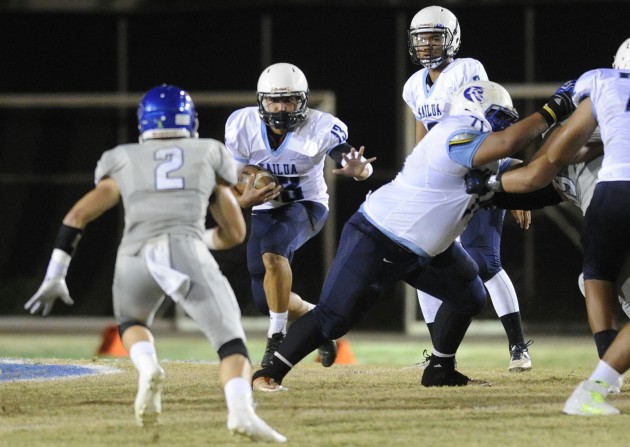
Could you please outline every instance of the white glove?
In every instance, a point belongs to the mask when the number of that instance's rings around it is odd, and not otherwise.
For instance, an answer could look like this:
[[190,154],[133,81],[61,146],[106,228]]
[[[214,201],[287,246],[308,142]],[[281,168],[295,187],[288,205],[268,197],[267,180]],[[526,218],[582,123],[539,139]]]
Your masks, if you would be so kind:
[[38,313],[43,307],[42,316],[47,316],[51,311],[54,303],[57,298],[61,298],[65,304],[70,305],[75,304],[70,295],[64,278],[60,277],[53,277],[55,278],[45,279],[38,290],[29,301],[25,304],[24,308],[32,314]]
[[47,316],[51,311],[54,303],[57,298],[61,298],[65,304],[70,305],[75,304],[70,295],[65,280],[68,267],[71,259],[70,255],[63,251],[58,249],[54,249],[48,267],[45,279],[38,290],[24,306],[25,310],[29,310],[32,315],[43,309],[42,315]]

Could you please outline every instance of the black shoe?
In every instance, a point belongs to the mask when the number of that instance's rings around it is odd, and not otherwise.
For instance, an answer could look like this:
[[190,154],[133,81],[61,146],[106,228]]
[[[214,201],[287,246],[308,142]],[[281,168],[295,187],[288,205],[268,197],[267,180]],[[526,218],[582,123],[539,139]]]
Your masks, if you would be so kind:
[[453,357],[449,358],[442,358],[431,355],[428,364],[425,369],[421,380],[421,384],[426,387],[455,386],[480,385],[489,387],[489,383],[479,380],[470,378],[463,374],[455,370],[455,362]]
[[267,343],[265,351],[261,363],[261,368],[267,368],[273,364],[273,360],[274,354],[279,347],[281,343],[285,338],[285,334],[280,332],[274,333],[271,337],[267,339]]
[[329,367],[333,365],[336,359],[337,355],[337,345],[336,341],[332,340],[327,340],[318,347],[318,351],[321,364],[325,367]]

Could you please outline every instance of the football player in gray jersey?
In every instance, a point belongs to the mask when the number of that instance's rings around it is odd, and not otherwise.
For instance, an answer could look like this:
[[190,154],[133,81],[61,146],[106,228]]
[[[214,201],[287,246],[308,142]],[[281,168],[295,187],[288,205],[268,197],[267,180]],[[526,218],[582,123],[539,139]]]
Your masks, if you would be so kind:
[[[284,443],[286,439],[255,414],[251,385],[251,368],[237,301],[227,280],[220,271],[206,244],[216,249],[226,249],[244,241],[246,229],[241,210],[230,188],[236,181],[236,166],[224,145],[217,140],[197,138],[197,119],[192,99],[183,89],[170,85],[161,85],[148,91],[141,100],[138,109],[140,143],[118,146],[104,153],[98,163],[95,173],[95,187],[78,201],[64,217],[44,280],[38,291],[24,306],[33,313],[49,314],[57,297],[69,305],[73,304],[65,280],[71,259],[86,225],[122,201],[125,212],[125,226],[116,261],[113,289],[114,310],[122,342],[138,372],[138,388],[134,406],[136,422],[141,426],[155,425],[162,410],[161,395],[165,374],[158,361],[151,326],[158,309],[167,295],[177,302],[199,325],[221,359],[220,376],[228,409],[228,430],[258,440]],[[217,223],[215,228],[205,231],[205,219],[208,208]]]

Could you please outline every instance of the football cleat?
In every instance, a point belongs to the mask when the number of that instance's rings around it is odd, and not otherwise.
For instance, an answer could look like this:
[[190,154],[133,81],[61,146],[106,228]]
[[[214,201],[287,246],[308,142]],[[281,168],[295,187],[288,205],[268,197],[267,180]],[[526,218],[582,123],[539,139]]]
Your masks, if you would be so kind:
[[431,355],[428,364],[425,368],[421,381],[421,384],[426,387],[457,386],[466,386],[470,385],[483,386],[491,386],[488,382],[482,380],[471,378],[455,370],[455,362],[453,357],[449,358],[442,358]]
[[285,443],[287,438],[273,429],[262,419],[256,414],[252,405],[243,403],[230,410],[228,417],[227,426],[230,432],[234,435],[239,435],[247,437],[254,441]]
[[332,366],[335,362],[337,355],[337,344],[335,340],[327,340],[319,346],[318,350],[319,358],[321,363],[323,367],[328,367]]
[[508,372],[520,372],[527,371],[532,369],[532,362],[528,352],[528,347],[534,342],[530,340],[525,343],[518,343],[510,348],[510,362],[508,368]]
[[147,427],[157,425],[158,421],[158,416],[162,413],[161,400],[161,393],[165,377],[164,371],[160,366],[148,372],[140,373],[139,377],[137,394],[134,405],[135,413],[136,424],[142,427]]
[[608,390],[609,394],[620,394],[624,383],[624,379],[623,375],[619,377],[619,378],[615,383],[609,386]]
[[603,382],[587,380],[580,383],[565,403],[563,413],[570,415],[588,416],[607,415],[618,415],[620,411],[606,402],[608,391],[608,385]]
[[274,354],[281,344],[285,337],[285,333],[280,332],[272,334],[273,335],[267,339],[267,344],[260,366],[263,368],[267,368],[273,364],[273,360]]

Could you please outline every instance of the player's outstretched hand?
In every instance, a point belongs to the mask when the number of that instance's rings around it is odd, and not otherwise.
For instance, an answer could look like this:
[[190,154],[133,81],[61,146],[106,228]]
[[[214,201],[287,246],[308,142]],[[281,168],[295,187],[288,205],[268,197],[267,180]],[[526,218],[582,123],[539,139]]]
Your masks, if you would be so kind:
[[471,194],[476,194],[480,196],[487,194],[490,190],[487,186],[486,182],[491,174],[491,172],[487,170],[471,169],[465,176],[466,193]]
[[25,304],[24,308],[32,314],[35,314],[42,311],[42,316],[47,316],[51,312],[53,305],[57,298],[61,298],[64,303],[68,305],[74,304],[74,302],[71,298],[64,278],[60,277],[46,278],[38,290],[29,301]]
[[373,157],[366,159],[363,155],[365,147],[361,146],[358,151],[353,147],[348,154],[344,153],[342,154],[343,160],[343,167],[331,170],[334,174],[361,179],[365,179],[372,173],[370,163],[374,162],[377,158]]

